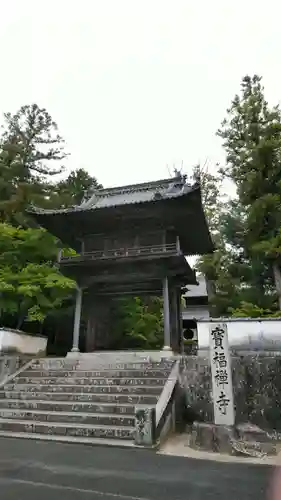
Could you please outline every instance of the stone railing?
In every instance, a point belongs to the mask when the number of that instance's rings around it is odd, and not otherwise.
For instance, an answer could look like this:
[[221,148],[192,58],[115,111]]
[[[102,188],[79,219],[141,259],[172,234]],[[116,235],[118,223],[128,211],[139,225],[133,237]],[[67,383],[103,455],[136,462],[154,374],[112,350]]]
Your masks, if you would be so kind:
[[83,252],[77,255],[65,256],[59,254],[58,262],[64,264],[68,263],[83,262],[99,260],[105,260],[117,258],[140,257],[146,256],[171,254],[178,253],[177,244],[173,243],[171,244],[164,244],[160,245],[146,246],[127,248],[111,249],[87,252]]
[[180,372],[180,360],[176,360],[173,366],[170,374],[165,384],[156,406],[138,405],[135,408],[135,445],[151,447],[155,445],[165,438],[168,433],[175,428],[175,415],[176,389],[178,385]]

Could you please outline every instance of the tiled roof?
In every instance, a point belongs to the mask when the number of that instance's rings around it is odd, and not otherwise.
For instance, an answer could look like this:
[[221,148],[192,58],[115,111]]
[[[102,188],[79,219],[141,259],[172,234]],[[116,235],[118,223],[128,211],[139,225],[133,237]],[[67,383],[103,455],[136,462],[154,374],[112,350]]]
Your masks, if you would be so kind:
[[188,285],[188,288],[184,295],[184,296],[189,298],[202,297],[207,297],[208,295],[207,290],[205,277],[202,275],[198,275],[197,278],[198,285]]
[[112,207],[124,205],[141,203],[154,201],[162,199],[168,199],[178,197],[186,194],[192,191],[198,187],[196,184],[192,186],[186,183],[186,179],[185,176],[178,175],[172,178],[146,183],[125,186],[102,189],[96,189],[89,193],[90,197],[82,202],[81,205],[72,207],[67,209],[51,210],[33,208],[35,213],[66,213],[80,211],[86,211],[101,208]]
[[[139,216],[143,224],[148,216],[152,222],[154,216],[163,222],[176,227],[180,240],[182,251],[188,256],[202,254],[213,251],[213,244],[210,236],[201,201],[200,185],[196,183],[192,186],[186,182],[186,177],[177,173],[176,177],[147,183],[103,189],[93,190],[81,204],[70,208],[55,210],[40,209],[36,207],[28,211],[40,226],[44,227],[53,234],[76,250],[78,237],[89,232],[103,232],[105,226],[113,225],[113,220],[118,221],[119,229],[123,224],[125,229],[126,214],[131,216],[132,221],[135,216]],[[138,210],[138,204],[143,205],[144,211]],[[109,215],[114,215],[113,219]]]

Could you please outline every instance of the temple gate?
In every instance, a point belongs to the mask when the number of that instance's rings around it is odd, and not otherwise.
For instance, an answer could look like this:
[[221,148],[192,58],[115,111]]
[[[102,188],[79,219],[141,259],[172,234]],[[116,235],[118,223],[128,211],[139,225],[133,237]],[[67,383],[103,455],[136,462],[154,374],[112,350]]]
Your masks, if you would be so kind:
[[103,189],[95,189],[81,205],[66,209],[52,210],[34,209],[32,214],[39,224],[58,237],[64,246],[68,246],[76,251],[76,255],[65,255],[61,251],[58,258],[61,272],[74,279],[77,284],[72,352],[79,352],[79,340],[82,308],[86,326],[85,345],[88,352],[106,348],[109,340],[110,324],[110,313],[112,302],[116,297],[128,295],[138,296],[147,295],[163,297],[164,340],[163,351],[182,352],[181,295],[184,285],[196,284],[196,277],[185,256],[204,254],[213,251],[213,246],[203,211],[199,184],[191,185],[186,182],[186,177],[177,173],[176,177],[147,183]]

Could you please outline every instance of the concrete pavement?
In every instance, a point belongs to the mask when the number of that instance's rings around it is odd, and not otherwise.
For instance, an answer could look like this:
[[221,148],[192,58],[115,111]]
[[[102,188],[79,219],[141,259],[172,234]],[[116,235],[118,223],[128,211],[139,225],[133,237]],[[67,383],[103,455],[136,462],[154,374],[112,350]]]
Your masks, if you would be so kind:
[[160,455],[150,450],[97,447],[50,442],[0,438],[0,496],[1,500],[77,500],[207,500],[221,499],[226,500],[264,500],[273,470],[271,466],[234,463],[223,463]]

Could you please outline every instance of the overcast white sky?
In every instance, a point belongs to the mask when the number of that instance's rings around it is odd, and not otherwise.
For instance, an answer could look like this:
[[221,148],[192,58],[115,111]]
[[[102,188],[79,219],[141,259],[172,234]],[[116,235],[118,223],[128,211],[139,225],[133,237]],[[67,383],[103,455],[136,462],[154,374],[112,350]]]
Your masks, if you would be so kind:
[[182,162],[186,171],[199,162],[223,162],[223,153],[215,133],[234,94],[238,91],[241,78],[245,73],[263,75],[268,100],[276,104],[281,98],[281,73],[280,66],[281,48],[280,25],[281,7],[278,1],[270,0],[260,3],[253,0],[54,0],[0,0],[1,13],[0,24],[1,67],[0,90],[0,113],[14,111],[22,105],[35,102],[49,111],[59,126],[60,132],[66,139],[71,157],[68,162],[68,168],[84,167],[106,186],[145,181],[169,176],[167,168],[180,167]]

